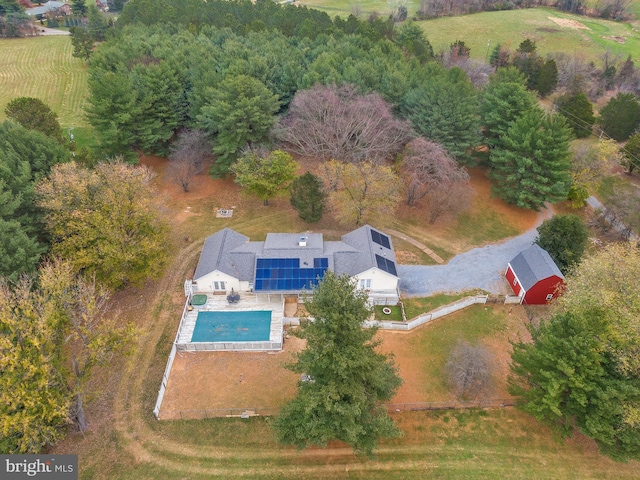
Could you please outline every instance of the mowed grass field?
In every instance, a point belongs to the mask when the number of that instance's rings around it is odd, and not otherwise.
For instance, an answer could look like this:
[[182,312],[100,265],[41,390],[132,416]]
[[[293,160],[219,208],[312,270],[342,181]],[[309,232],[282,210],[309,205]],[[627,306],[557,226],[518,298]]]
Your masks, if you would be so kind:
[[[508,46],[514,51],[525,38],[536,41],[539,53],[543,55],[553,52],[579,53],[589,60],[597,61],[607,49],[626,58],[629,54],[640,65],[640,27],[638,23],[634,25],[595,18],[573,15],[547,8],[535,8],[492,12],[485,12],[467,15],[426,20],[418,22],[424,30],[435,51],[447,50],[455,40],[463,40],[471,49],[471,57],[479,59],[487,59],[495,45],[500,44]],[[367,16],[374,11],[386,16],[391,11],[387,2],[379,0],[367,0],[359,2],[340,0],[303,0],[301,4],[326,11],[331,16],[348,16],[356,7],[360,9],[362,16]],[[415,0],[408,3],[410,18],[416,12],[419,2]],[[640,0],[630,5],[630,10],[640,9]]]
[[486,59],[495,45],[502,44],[515,50],[522,41],[528,38],[536,42],[539,53],[543,55],[552,52],[565,52],[571,54],[578,54],[589,60],[597,61],[604,52],[608,50],[625,57],[631,55],[636,62],[640,62],[640,30],[627,24],[563,13],[553,9],[538,8],[495,12],[487,12],[456,17],[446,17],[420,22],[435,51],[446,49],[456,40],[463,40],[471,49],[471,56],[475,58]]
[[70,36],[41,36],[32,38],[8,39],[0,39],[0,122],[6,118],[4,111],[8,102],[17,97],[23,96],[39,98],[48,105],[58,116],[58,120],[63,128],[89,126],[83,111],[88,96],[87,79],[87,67],[82,59],[73,58]]

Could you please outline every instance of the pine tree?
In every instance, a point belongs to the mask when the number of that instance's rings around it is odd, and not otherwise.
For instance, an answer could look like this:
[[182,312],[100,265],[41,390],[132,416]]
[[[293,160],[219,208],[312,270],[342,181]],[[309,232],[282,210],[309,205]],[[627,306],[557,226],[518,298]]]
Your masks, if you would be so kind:
[[585,93],[581,92],[574,95],[566,94],[559,97],[556,101],[556,105],[558,112],[566,118],[568,126],[572,129],[573,133],[576,138],[586,138],[591,134],[593,126],[595,122],[595,118],[592,105]]
[[570,268],[580,262],[582,256],[586,247],[589,235],[589,231],[581,218],[576,215],[569,214],[565,215],[555,215],[551,218],[543,221],[542,225],[537,228],[538,236],[534,242],[547,251],[556,264],[563,273],[567,273]]
[[511,375],[509,382],[509,393],[519,397],[521,409],[557,429],[565,436],[570,436],[575,425],[582,433],[594,439],[603,452],[619,460],[640,459],[640,429],[634,417],[640,397],[640,383],[636,375],[629,375],[620,371],[607,351],[606,342],[612,339],[605,314],[601,310],[592,309],[579,312],[567,312],[556,315],[536,328],[531,328],[533,343],[516,343],[512,354]]
[[298,212],[300,218],[309,223],[314,223],[319,221],[322,217],[324,211],[325,201],[325,196],[322,183],[319,178],[310,172],[307,172],[293,181],[291,188],[291,204]]
[[266,139],[275,121],[274,115],[278,111],[280,104],[277,96],[272,93],[260,80],[244,75],[234,76],[230,75],[214,89],[210,89],[208,93],[208,104],[202,107],[201,113],[198,117],[199,127],[208,133],[213,140],[213,151],[218,156],[212,172],[218,176],[226,174],[231,164],[235,161],[237,152],[246,145],[258,143]]
[[60,143],[63,143],[60,124],[58,123],[57,116],[46,104],[39,99],[27,97],[19,97],[9,102],[5,108],[5,112],[8,118],[15,121],[24,127],[28,129],[36,130],[54,139]]
[[545,97],[554,91],[556,88],[558,80],[558,72],[555,60],[551,59],[543,63],[539,72],[535,88],[541,97]]
[[501,145],[501,139],[507,132],[510,126],[527,111],[536,106],[536,98],[525,88],[525,78],[514,67],[498,69],[495,75],[493,75],[481,96],[480,111],[481,122],[487,142],[492,148]]
[[635,96],[631,93],[620,93],[610,100],[600,112],[599,124],[603,131],[612,138],[619,141],[626,140],[640,125],[640,105]]
[[545,202],[557,202],[565,199],[571,185],[569,143],[571,134],[564,118],[560,116],[546,116],[540,108],[533,108],[517,120],[502,139],[502,146],[493,150],[490,157],[491,172],[490,177],[493,181],[493,190],[496,195],[506,201],[519,207],[537,210],[543,207]]
[[303,325],[296,335],[307,340],[306,349],[297,354],[296,363],[289,367],[293,372],[309,375],[310,381],[300,382],[298,394],[282,411],[275,423],[276,434],[281,442],[302,448],[314,445],[325,446],[329,441],[340,440],[352,446],[356,452],[371,455],[380,438],[398,436],[399,432],[380,403],[393,397],[401,382],[392,358],[376,351],[379,341],[374,340],[375,329],[365,329],[361,326],[371,313],[367,305],[368,293],[357,289],[354,281],[347,276],[338,276],[327,270],[323,279],[315,290],[312,299],[304,303],[313,320]]
[[479,143],[479,122],[478,99],[473,87],[465,73],[458,68],[453,68],[444,73],[436,76],[428,80],[420,87],[408,92],[401,105],[401,110],[406,118],[410,120],[416,132],[428,139],[441,144],[461,162],[471,162],[467,151]]

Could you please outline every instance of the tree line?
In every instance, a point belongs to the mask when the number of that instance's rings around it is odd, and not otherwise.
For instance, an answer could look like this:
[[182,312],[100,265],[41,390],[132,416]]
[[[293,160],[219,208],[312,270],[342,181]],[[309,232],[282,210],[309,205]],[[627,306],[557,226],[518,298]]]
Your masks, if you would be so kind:
[[4,453],[36,453],[62,436],[70,424],[82,432],[88,428],[84,399],[94,367],[113,360],[113,354],[126,348],[134,334],[134,328],[110,308],[110,292],[128,285],[137,284],[162,272],[166,261],[169,229],[152,182],[153,177],[147,169],[115,160],[89,165],[73,161],[74,147],[63,136],[55,114],[39,99],[21,97],[10,102],[6,109],[8,120],[0,124],[0,326],[0,414],[3,418],[0,451]]
[[[246,147],[284,148],[319,160],[358,163],[353,156],[376,163],[395,160],[412,138],[422,137],[443,147],[461,165],[473,164],[476,148],[486,143],[491,147],[489,159],[496,195],[517,206],[538,209],[547,201],[561,201],[572,191],[570,139],[592,129],[595,121],[591,104],[582,91],[558,98],[562,116],[542,112],[532,91],[545,95],[557,85],[558,74],[554,60],[540,60],[534,42],[524,40],[515,55],[501,58],[497,72],[478,86],[470,80],[468,52],[462,41],[453,44],[447,58],[449,69],[434,57],[429,43],[420,27],[408,21],[390,37],[373,40],[361,34],[318,33],[316,37],[283,34],[278,30],[249,31],[241,36],[228,28],[218,29],[202,24],[194,34],[187,27],[123,25],[90,59],[90,104],[87,114],[99,137],[102,156],[135,158],[134,150],[166,155],[186,132],[203,132],[215,157],[212,174],[225,176]],[[603,110],[601,125],[618,138],[630,134],[638,120],[632,115],[620,115],[621,108],[640,108],[632,94],[619,94]],[[320,116],[313,111],[327,107],[332,115]],[[195,170],[182,162],[180,175]],[[621,121],[627,130],[617,134]],[[527,189],[512,189],[513,185],[525,185]],[[351,107],[339,110],[340,101]],[[547,146],[544,152],[535,147],[539,144]]]

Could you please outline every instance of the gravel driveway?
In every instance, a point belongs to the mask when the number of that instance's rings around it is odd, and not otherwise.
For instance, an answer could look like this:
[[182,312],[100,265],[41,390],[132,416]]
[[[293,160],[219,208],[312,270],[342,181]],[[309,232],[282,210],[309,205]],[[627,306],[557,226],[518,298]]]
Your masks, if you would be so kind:
[[438,293],[455,293],[467,290],[481,289],[491,293],[510,293],[511,291],[503,275],[508,262],[520,252],[530,246],[537,236],[537,228],[544,219],[548,218],[553,214],[549,208],[541,212],[535,227],[521,235],[498,244],[486,245],[455,256],[447,264],[432,266],[408,265],[398,265],[398,274],[400,278],[399,286],[401,294],[408,296],[428,296]]

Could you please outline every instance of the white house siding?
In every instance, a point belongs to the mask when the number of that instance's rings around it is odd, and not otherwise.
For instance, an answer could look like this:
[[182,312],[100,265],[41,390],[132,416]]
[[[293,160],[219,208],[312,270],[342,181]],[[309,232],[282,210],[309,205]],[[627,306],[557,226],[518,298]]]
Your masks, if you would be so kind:
[[232,288],[237,292],[246,291],[248,288],[248,283],[239,281],[238,279],[233,277],[218,270],[216,270],[195,280],[194,281],[194,293],[213,293],[213,282],[225,282],[226,293],[229,293]]
[[387,290],[396,291],[397,288],[398,278],[383,271],[377,268],[372,268],[363,272],[353,276],[359,284],[360,279],[371,279],[371,285],[370,290],[378,290],[382,291]]

